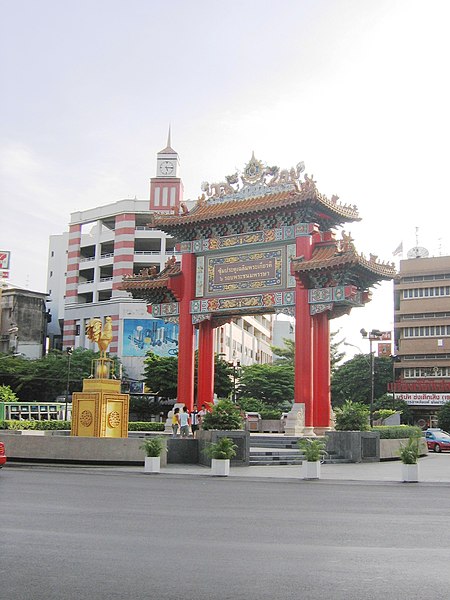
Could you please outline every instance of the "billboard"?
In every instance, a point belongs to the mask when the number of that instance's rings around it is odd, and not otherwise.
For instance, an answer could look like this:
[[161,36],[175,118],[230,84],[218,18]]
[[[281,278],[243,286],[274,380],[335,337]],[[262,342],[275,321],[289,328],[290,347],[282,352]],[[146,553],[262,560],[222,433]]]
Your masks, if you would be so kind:
[[129,357],[144,357],[149,350],[160,356],[177,356],[178,350],[179,326],[175,323],[166,323],[161,319],[147,318],[149,319],[124,319],[123,324],[123,348],[122,355]]

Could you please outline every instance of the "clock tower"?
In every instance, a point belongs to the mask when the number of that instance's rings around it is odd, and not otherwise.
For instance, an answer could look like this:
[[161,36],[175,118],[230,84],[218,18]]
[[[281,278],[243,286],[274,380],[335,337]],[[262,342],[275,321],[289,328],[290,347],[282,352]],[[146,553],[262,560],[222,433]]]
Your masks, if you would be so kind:
[[171,147],[171,133],[169,127],[167,146],[157,154],[157,170],[156,177],[151,178],[150,187],[150,210],[161,211],[161,212],[178,214],[183,197],[183,185],[181,180],[178,175],[180,165],[178,153]]

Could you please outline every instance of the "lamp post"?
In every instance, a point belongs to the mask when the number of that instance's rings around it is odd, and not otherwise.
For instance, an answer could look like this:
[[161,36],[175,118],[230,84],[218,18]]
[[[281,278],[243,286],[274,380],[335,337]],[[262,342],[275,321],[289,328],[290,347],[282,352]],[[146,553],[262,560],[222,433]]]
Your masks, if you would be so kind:
[[370,372],[371,388],[369,416],[370,427],[373,427],[373,415],[374,393],[375,372],[374,367],[374,356],[372,348],[372,343],[374,340],[378,340],[382,339],[383,333],[379,330],[373,329],[368,333],[364,328],[359,331],[364,339],[369,339],[370,365]]
[[228,363],[229,365],[233,370],[233,386],[232,399],[235,404],[237,399],[236,388],[236,377],[238,373],[238,370],[240,366],[240,360],[236,361],[232,360],[234,361]]
[[65,402],[65,421],[69,420],[68,419],[68,400],[69,394],[70,376],[71,362],[71,358],[73,351],[73,347],[67,347],[66,350],[68,357],[67,381],[66,389]]

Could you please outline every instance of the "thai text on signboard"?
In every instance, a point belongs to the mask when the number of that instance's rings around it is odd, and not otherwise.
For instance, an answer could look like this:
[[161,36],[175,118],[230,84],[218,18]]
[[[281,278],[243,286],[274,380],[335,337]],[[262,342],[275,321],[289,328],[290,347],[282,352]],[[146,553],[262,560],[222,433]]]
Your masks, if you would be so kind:
[[442,405],[450,401],[450,394],[428,394],[424,393],[422,394],[397,394],[396,399],[404,401],[409,405],[426,406],[437,406]]
[[208,284],[207,288],[209,293],[217,292],[262,289],[282,286],[283,251],[279,249],[269,251],[242,253],[229,256],[208,257],[207,278]]

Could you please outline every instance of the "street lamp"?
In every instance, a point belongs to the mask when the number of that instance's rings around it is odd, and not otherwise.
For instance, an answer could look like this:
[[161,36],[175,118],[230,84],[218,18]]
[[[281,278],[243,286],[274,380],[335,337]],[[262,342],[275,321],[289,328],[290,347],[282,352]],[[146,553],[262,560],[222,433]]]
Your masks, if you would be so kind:
[[236,361],[232,360],[234,361],[228,363],[229,365],[233,370],[233,386],[232,399],[235,404],[237,399],[236,386],[236,378],[238,374],[239,376],[240,366],[240,361],[238,360]]
[[378,340],[382,339],[383,333],[379,330],[373,329],[368,333],[364,328],[359,331],[364,339],[369,339],[370,363],[371,390],[370,403],[370,414],[369,412],[370,427],[373,427],[373,415],[374,393],[374,382],[375,378],[374,361],[374,355],[372,349],[372,342]]
[[65,404],[65,421],[69,420],[68,419],[68,400],[69,394],[70,376],[71,362],[71,358],[73,351],[73,347],[67,347],[66,350],[68,357],[67,383],[66,387]]
[[392,355],[391,357],[392,361],[392,393],[393,407],[392,405],[393,410],[396,410],[395,403],[396,398],[395,395],[396,369],[396,363],[401,361],[400,357],[396,355]]

